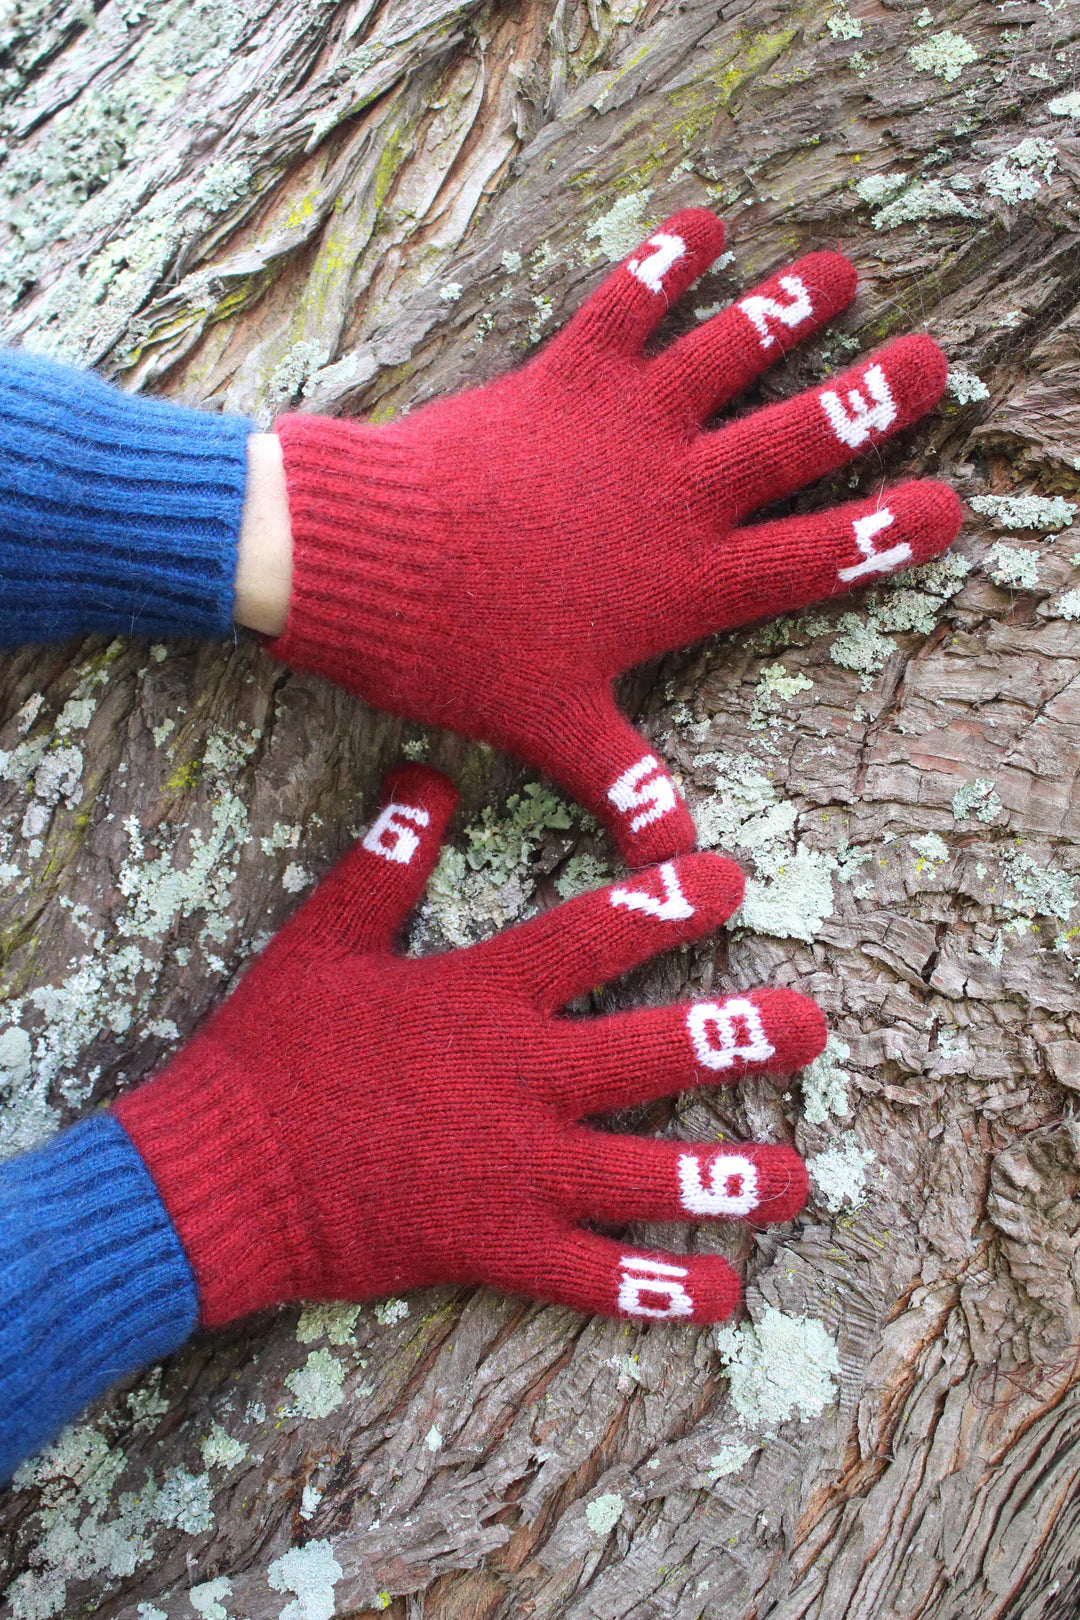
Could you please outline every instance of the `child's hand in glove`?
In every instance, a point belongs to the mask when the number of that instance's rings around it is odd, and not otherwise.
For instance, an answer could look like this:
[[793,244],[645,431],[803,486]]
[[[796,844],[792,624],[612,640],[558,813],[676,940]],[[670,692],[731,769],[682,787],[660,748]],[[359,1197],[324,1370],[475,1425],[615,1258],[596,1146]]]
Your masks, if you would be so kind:
[[944,391],[946,360],[929,337],[903,337],[805,394],[707,430],[704,424],[794,343],[817,332],[855,294],[855,267],[835,252],[812,253],[650,359],[643,346],[670,306],[720,253],[724,229],[710,212],[692,208],[674,215],[605,281],[562,332],[518,371],[380,426],[288,414],[275,425],[283,447],[293,542],[292,594],[285,631],[270,647],[280,658],[335,679],[377,706],[492,742],[537,765],[610,828],[627,862],[637,866],[687,850],[696,842],[692,818],[660,761],[614,707],[612,680],[635,663],[717,631],[796,609],[926,560],[949,545],[960,525],[960,503],[945,485],[918,480],[825,512],[744,527],[749,514],[847,463],[927,413]]
[[761,989],[689,1005],[661,1007],[588,1020],[556,1016],[563,1004],[673,945],[709,935],[735,910],[744,886],[738,867],[712,854],[692,855],[579,898],[473,948],[418,960],[393,955],[394,935],[422,891],[454,803],[452,785],[436,772],[411,767],[389,778],[384,806],[370,830],[249,970],[237,990],[164,1072],[113,1106],[149,1169],[195,1273],[204,1325],[215,1326],[262,1307],[293,1299],[359,1299],[441,1281],[482,1283],[604,1314],[713,1321],[730,1315],[740,1295],[736,1275],[721,1257],[642,1252],[584,1229],[582,1221],[737,1219],[759,1224],[787,1221],[803,1206],[807,1185],[804,1164],[786,1145],[704,1146],[600,1132],[586,1118],[693,1086],[797,1070],[823,1050],[826,1027],[816,1004],[787,989]]

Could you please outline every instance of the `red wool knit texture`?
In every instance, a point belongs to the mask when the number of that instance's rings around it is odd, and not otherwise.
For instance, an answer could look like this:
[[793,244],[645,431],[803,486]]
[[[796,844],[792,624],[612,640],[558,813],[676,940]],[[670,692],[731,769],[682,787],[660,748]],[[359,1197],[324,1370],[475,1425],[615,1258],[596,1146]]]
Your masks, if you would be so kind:
[[213,1327],[263,1307],[295,1299],[365,1299],[435,1282],[484,1283],[580,1309],[644,1319],[719,1320],[732,1312],[740,1295],[736,1275],[720,1256],[657,1253],[584,1228],[582,1222],[736,1219],[758,1225],[792,1219],[807,1195],[806,1167],[787,1145],[704,1145],[603,1132],[587,1118],[701,1084],[729,1083],[747,1074],[790,1074],[824,1049],[825,1023],[815,1004],[790,990],[764,990],[583,1020],[559,1015],[566,1003],[664,949],[710,934],[738,907],[744,885],[737,866],[713,854],[690,855],[576,899],[472,949],[415,960],[393,954],[395,932],[420,896],[454,803],[454,789],[439,773],[415,766],[389,777],[382,809],[369,830],[247,972],[236,991],[168,1068],[113,1107],[154,1178],[197,1278],[203,1323]]
[[634,664],[712,633],[807,606],[929,559],[952,542],[962,514],[954,493],[933,481],[913,481],[822,512],[748,525],[750,514],[859,457],[930,410],[944,390],[946,360],[929,337],[905,336],[803,394],[712,426],[709,419],[790,348],[845,308],[855,294],[855,268],[837,252],[812,252],[654,355],[644,347],[668,308],[715,259],[723,244],[722,224],[705,209],[686,209],[668,220],[599,287],[562,331],[518,371],[380,426],[294,414],[279,420],[294,541],[294,574],[288,622],[271,649],[280,658],[330,677],[380,708],[487,740],[538,766],[609,827],[630,865],[645,864],[694,847],[694,825],[673,781],[647,741],[620,716],[611,693],[614,678]]

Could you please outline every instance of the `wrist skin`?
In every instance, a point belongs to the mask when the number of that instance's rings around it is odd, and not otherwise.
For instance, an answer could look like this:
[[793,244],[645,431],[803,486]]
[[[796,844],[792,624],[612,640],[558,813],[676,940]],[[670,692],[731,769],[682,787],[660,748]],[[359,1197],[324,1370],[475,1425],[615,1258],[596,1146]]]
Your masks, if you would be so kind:
[[278,636],[285,627],[291,586],[292,566],[292,538],[281,444],[274,433],[253,433],[247,439],[247,477],[234,586],[233,618],[236,622],[268,636]]

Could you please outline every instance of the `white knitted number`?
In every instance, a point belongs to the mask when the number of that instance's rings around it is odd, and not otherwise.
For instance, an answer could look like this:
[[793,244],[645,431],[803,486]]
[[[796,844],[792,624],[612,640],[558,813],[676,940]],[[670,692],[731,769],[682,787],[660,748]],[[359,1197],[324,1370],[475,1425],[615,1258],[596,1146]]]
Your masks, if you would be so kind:
[[622,814],[629,814],[636,809],[641,811],[630,821],[630,831],[636,833],[675,809],[678,803],[674,787],[654,755],[648,754],[624,772],[612,785],[608,791],[608,798]]
[[778,321],[792,330],[814,314],[810,296],[804,282],[798,276],[786,275],[779,278],[779,284],[791,301],[786,305],[767,295],[752,295],[739,302],[737,306],[747,317],[758,333],[761,347],[766,350],[777,341],[769,326],[770,321]]
[[838,578],[846,584],[871,574],[891,572],[911,558],[911,546],[904,542],[882,550],[875,550],[874,537],[894,524],[895,516],[891,510],[885,508],[852,521],[856,545],[864,560],[856,565],[838,570]]
[[718,1153],[709,1164],[691,1153],[680,1155],[678,1166],[681,1204],[689,1213],[705,1216],[746,1216],[759,1204],[757,1167],[743,1155]]
[[687,900],[681,888],[674,864],[669,862],[661,866],[658,873],[663,890],[663,898],[660,899],[645,891],[616,888],[610,891],[610,902],[613,907],[623,906],[630,910],[637,910],[663,921],[685,919],[694,915],[694,908]]
[[864,371],[861,381],[873,404],[868,404],[866,397],[857,387],[847,390],[846,404],[834,390],[825,390],[820,394],[819,399],[831,426],[839,440],[850,448],[857,448],[868,440],[873,430],[885,431],[897,417],[897,409],[882,368],[877,364]]
[[647,240],[645,246],[652,249],[651,253],[628,261],[627,269],[655,295],[663,291],[663,278],[674,263],[684,256],[686,249],[684,240],[676,235],[659,232]]
[[694,1307],[692,1299],[680,1280],[688,1276],[688,1269],[643,1256],[625,1255],[620,1260],[618,1307],[623,1313],[641,1317],[668,1319],[692,1315]]
[[430,813],[421,807],[392,803],[383,808],[362,840],[363,848],[392,862],[407,866],[419,847],[419,838],[408,822],[422,829],[430,824]]
[[728,1069],[739,1059],[755,1062],[763,1062],[774,1055],[775,1048],[767,1037],[759,1010],[752,1001],[744,997],[733,997],[722,1003],[699,1003],[690,1008],[687,1017],[687,1026],[698,1061],[706,1067],[718,1070]]

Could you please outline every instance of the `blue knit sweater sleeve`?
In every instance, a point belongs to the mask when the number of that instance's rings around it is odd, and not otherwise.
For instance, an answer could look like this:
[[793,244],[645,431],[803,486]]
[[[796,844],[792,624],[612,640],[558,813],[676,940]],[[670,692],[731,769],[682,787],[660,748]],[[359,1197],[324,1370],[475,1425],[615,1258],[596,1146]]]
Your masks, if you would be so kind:
[[92,375],[22,351],[0,349],[0,645],[45,641],[88,632],[220,636],[230,631],[238,544],[246,480],[246,445],[253,426],[247,419],[192,409],[163,400],[127,394]]
[[120,1123],[105,1113],[70,1128],[42,1147],[0,1163],[0,1484],[119,1377],[175,1350],[195,1330],[199,1299],[193,1273],[147,1169]]

